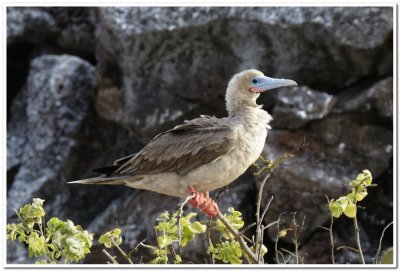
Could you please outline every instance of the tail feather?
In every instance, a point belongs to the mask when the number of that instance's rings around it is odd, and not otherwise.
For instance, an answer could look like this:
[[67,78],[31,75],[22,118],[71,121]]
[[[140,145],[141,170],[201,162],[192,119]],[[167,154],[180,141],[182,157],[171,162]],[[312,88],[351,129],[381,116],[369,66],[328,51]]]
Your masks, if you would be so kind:
[[68,182],[70,184],[82,184],[101,185],[105,185],[103,184],[112,185],[124,185],[127,183],[126,176],[122,176],[106,177],[99,176],[99,177],[90,178],[86,179],[79,180]]

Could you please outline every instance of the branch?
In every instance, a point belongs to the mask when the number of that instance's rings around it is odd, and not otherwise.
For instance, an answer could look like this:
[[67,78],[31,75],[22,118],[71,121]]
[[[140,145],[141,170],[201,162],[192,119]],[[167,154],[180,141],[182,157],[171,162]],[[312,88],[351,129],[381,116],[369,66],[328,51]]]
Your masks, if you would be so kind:
[[257,261],[257,257],[250,249],[247,245],[243,238],[230,224],[225,218],[222,213],[218,210],[218,214],[217,215],[218,217],[232,234],[233,234],[234,238],[238,241],[243,251],[249,256],[253,263],[258,263]]
[[[329,231],[330,239],[331,252],[331,256],[332,264],[335,264],[334,252],[334,248],[333,233],[333,216],[331,212],[330,213],[330,218],[331,216],[330,225],[329,229],[326,229]],[[329,199],[327,195],[325,195],[325,196],[327,200],[328,208],[329,210]]]
[[[265,184],[269,178],[270,176],[270,172],[265,175],[265,176],[258,191],[257,201],[256,220],[256,226],[257,224],[256,231],[256,240],[254,246],[256,252],[259,250],[257,246],[262,246],[261,244],[263,240],[261,238],[261,225],[266,212],[272,199],[270,201],[262,215],[262,219],[261,220],[260,213],[262,197],[262,196]],[[261,254],[261,249],[259,253],[260,254]],[[260,255],[257,256],[260,258]],[[259,262],[259,260],[256,261]]]
[[357,220],[357,216],[356,215],[353,219],[354,228],[356,241],[358,252],[360,256],[361,263],[364,264],[365,264],[365,262],[361,246],[360,238],[359,233],[359,228]]
[[110,255],[104,248],[102,251],[112,263],[116,264],[120,264],[115,260],[115,258]]
[[378,264],[378,260],[381,249],[382,242],[385,232],[393,223],[393,221],[391,222],[383,229],[380,239],[379,246],[377,252],[375,256],[375,264]]
[[110,237],[110,239],[113,244],[117,249],[122,256],[131,264],[133,264],[133,263],[129,257],[127,255],[119,246],[113,239],[113,238]]
[[177,223],[178,221],[178,247],[182,246],[181,245],[181,227],[180,222],[183,211],[183,207],[187,204],[187,202],[195,197],[195,194],[191,194],[180,204],[180,208],[178,214]]

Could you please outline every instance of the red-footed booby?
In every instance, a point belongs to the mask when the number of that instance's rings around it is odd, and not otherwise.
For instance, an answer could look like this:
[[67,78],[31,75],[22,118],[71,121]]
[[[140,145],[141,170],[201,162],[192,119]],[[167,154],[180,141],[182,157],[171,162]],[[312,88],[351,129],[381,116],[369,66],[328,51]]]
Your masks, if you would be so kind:
[[228,117],[220,118],[202,115],[198,118],[183,123],[165,132],[159,134],[139,152],[115,161],[114,165],[94,170],[96,172],[103,174],[98,177],[75,181],[70,183],[93,184],[124,185],[129,187],[149,190],[168,195],[185,198],[191,194],[195,196],[189,202],[193,207],[197,207],[209,216],[217,216],[218,209],[217,204],[209,197],[208,192],[223,187],[232,182],[245,172],[259,157],[263,149],[267,135],[268,124],[273,118],[255,102],[261,92],[280,87],[298,85],[292,80],[271,78],[254,69],[249,69],[234,75],[228,84],[226,92],[226,106],[228,113]]

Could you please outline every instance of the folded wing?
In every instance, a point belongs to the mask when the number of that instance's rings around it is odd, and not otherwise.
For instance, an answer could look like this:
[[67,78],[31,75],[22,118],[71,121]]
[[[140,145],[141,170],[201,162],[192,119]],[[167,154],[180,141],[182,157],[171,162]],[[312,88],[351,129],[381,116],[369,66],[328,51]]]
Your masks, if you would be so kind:
[[121,160],[117,160],[120,166],[116,169],[115,173],[126,175],[142,175],[172,172],[183,175],[201,166],[211,162],[232,151],[235,147],[236,135],[235,131],[230,127],[224,124],[222,120],[214,117],[204,116],[200,118],[194,119],[158,135],[147,145],[139,152],[134,155],[130,159],[126,159],[121,166]]

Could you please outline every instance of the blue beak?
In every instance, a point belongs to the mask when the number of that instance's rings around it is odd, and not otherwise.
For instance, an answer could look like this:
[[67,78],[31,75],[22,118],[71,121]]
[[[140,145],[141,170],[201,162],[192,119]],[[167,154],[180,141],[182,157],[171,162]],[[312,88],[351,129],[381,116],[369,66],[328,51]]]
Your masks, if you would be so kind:
[[257,83],[252,84],[250,91],[257,93],[263,92],[269,90],[281,87],[283,87],[294,86],[298,84],[294,81],[289,79],[278,79],[265,76],[261,77],[254,78],[256,79]]

